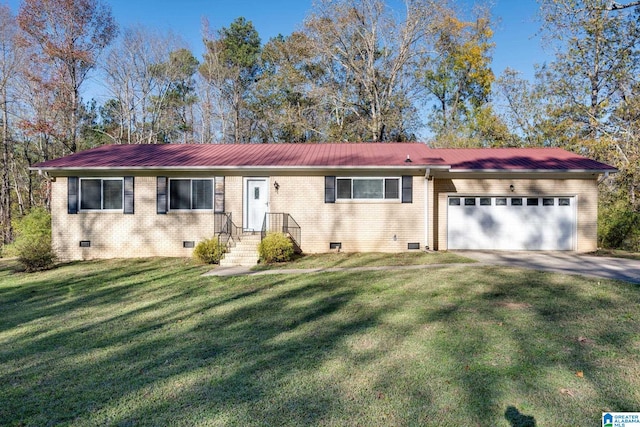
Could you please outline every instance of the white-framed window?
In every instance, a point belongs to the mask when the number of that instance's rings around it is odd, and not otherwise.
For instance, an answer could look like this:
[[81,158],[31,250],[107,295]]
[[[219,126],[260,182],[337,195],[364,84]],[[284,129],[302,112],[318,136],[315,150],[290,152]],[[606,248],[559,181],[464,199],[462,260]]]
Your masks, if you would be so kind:
[[400,177],[387,177],[383,178],[373,177],[352,177],[346,178],[338,177],[336,180],[336,200],[400,200]]
[[124,182],[123,178],[79,178],[79,203],[81,211],[99,210],[122,211],[124,203]]
[[193,178],[169,178],[169,210],[214,210],[214,178],[197,179]]

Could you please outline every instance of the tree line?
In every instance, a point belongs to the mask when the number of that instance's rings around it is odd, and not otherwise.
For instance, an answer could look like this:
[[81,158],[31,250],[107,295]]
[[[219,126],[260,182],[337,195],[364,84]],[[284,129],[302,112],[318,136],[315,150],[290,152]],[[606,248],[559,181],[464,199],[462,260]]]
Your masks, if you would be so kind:
[[[608,0],[538,0],[541,33],[556,52],[554,58],[539,66],[534,79],[526,79],[510,68],[497,76],[491,68],[496,20],[488,6],[463,11],[454,0],[403,0],[394,10],[383,0],[318,0],[297,32],[263,41],[251,22],[241,16],[223,28],[213,29],[203,20],[203,56],[197,59],[180,37],[157,29],[118,26],[108,6],[100,0],[24,0],[15,14],[8,5],[0,5],[0,108],[2,112],[2,180],[0,188],[0,223],[3,243],[12,241],[11,217],[24,215],[34,206],[47,206],[50,198],[47,180],[28,171],[34,163],[104,144],[183,143],[273,143],[411,141],[426,127],[431,146],[465,147],[526,146],[559,146],[606,161],[621,170],[603,184],[603,212],[621,220],[639,211],[640,166],[638,76],[639,11],[636,2],[619,3]],[[83,98],[90,77],[110,94],[103,103]],[[616,229],[630,228],[631,232],[619,233],[618,246],[629,238],[634,226],[624,223]]]

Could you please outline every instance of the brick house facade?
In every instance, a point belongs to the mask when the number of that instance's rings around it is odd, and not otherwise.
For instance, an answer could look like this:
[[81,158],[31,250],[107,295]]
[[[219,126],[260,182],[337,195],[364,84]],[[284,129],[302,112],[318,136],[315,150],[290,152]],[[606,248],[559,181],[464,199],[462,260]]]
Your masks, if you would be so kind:
[[612,167],[559,149],[515,149],[453,150],[433,149],[423,144],[364,143],[360,144],[160,145],[104,146],[33,166],[52,180],[53,245],[62,260],[151,256],[191,256],[193,244],[222,232],[221,221],[231,222],[243,232],[259,232],[269,214],[284,214],[299,226],[301,251],[308,253],[326,252],[338,246],[346,252],[469,249],[541,250],[556,249],[586,252],[597,249],[597,183],[601,175],[616,171]]

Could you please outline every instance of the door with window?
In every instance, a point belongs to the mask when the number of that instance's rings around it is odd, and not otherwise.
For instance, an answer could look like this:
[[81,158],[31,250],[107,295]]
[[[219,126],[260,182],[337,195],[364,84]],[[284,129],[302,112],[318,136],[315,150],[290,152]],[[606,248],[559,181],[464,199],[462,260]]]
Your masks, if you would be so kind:
[[245,202],[244,229],[247,231],[257,231],[261,230],[265,215],[268,211],[269,200],[268,195],[268,178],[245,178]]

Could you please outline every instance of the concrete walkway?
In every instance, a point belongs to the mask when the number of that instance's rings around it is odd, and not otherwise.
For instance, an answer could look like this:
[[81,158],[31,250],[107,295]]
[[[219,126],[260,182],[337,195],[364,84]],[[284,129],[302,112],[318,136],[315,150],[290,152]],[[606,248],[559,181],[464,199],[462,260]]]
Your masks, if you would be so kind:
[[351,271],[380,271],[426,269],[440,267],[483,265],[497,265],[569,274],[615,279],[640,284],[640,261],[620,258],[589,256],[566,252],[521,252],[475,251],[457,251],[460,255],[476,260],[479,264],[433,264],[402,266],[365,267],[341,268],[287,269],[279,269],[254,271],[247,267],[219,267],[203,275],[207,276],[226,277],[242,275],[259,275],[294,274]]
[[640,284],[640,261],[620,258],[592,256],[567,252],[510,252],[488,251],[457,251],[459,255],[465,256],[487,265],[498,265],[562,273],[621,280]]

